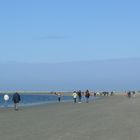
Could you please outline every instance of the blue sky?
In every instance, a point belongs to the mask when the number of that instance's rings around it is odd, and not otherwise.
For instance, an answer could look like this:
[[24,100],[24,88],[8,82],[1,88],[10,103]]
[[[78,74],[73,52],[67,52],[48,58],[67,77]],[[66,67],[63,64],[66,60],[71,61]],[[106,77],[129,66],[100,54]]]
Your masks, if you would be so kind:
[[49,63],[65,62],[70,61],[79,61],[104,59],[123,58],[131,58],[140,57],[139,53],[140,51],[140,7],[139,9],[140,1],[138,0],[20,0],[6,0],[0,2],[0,62],[21,62],[40,63],[44,62]]
[[0,0],[0,69],[1,85],[0,90],[58,90],[80,90],[78,89],[86,90],[87,88],[91,90],[139,90],[140,76],[140,16],[140,0],[4,0]]

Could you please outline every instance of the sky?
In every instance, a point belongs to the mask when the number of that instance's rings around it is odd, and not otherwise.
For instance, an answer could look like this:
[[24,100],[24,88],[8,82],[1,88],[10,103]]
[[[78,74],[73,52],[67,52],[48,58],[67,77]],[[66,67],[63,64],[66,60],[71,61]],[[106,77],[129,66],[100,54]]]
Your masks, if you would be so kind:
[[14,62],[35,63],[55,63],[68,62],[83,61],[96,60],[128,58],[139,58],[140,46],[140,7],[139,9],[140,1],[138,0],[70,0],[11,0],[0,1],[0,2],[0,63]]
[[86,90],[86,88],[97,90],[133,90],[139,90],[140,76],[139,72],[140,68],[140,7],[139,9],[140,1],[138,0],[0,0],[0,80],[1,78],[0,90],[51,90],[77,90],[81,89]]

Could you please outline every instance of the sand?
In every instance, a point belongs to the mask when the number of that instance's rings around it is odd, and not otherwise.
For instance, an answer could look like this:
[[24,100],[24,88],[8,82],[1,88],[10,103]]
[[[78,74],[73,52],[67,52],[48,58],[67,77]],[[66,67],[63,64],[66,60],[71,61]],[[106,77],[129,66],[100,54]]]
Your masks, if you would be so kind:
[[106,97],[102,99],[95,102],[92,101],[88,103],[74,104],[73,102],[65,103],[57,103],[38,106],[32,107],[23,107],[18,111],[14,111],[13,108],[7,109],[0,109],[0,139],[3,140],[140,140],[140,97],[137,96],[135,99],[129,99],[123,96],[115,96],[111,97]]

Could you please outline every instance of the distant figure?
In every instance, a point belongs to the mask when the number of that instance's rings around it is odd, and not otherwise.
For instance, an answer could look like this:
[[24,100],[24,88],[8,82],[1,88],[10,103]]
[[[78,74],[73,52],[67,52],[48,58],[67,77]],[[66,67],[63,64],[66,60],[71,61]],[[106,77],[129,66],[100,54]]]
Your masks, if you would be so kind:
[[133,98],[137,97],[136,96],[136,92],[134,91],[131,93],[133,94]]
[[61,100],[61,94],[59,93],[57,94],[58,98],[58,102],[62,101]]
[[14,108],[17,112],[18,108],[18,103],[19,103],[21,99],[19,94],[16,92],[13,96],[12,100],[13,100],[14,104]]
[[106,96],[106,92],[104,91],[101,93],[105,96]]
[[9,99],[9,95],[5,94],[3,98],[5,103],[5,107],[9,106],[7,104],[7,103]]
[[100,92],[98,92],[97,91],[96,96],[100,96]]
[[127,92],[128,98],[131,98],[131,92],[129,92],[131,91]]
[[90,94],[88,89],[87,91],[86,89],[85,95],[86,99],[86,103],[90,102],[89,101]]
[[74,103],[76,103],[77,95],[76,91],[74,91],[72,95],[74,100]]
[[82,93],[80,89],[77,93],[79,101],[79,103],[81,103]]
[[93,96],[94,96],[93,100],[95,103],[96,100],[97,92],[93,92]]
[[105,91],[103,92],[102,92],[104,96],[108,96],[109,94],[110,93]]
[[113,96],[114,92],[112,91],[110,95]]

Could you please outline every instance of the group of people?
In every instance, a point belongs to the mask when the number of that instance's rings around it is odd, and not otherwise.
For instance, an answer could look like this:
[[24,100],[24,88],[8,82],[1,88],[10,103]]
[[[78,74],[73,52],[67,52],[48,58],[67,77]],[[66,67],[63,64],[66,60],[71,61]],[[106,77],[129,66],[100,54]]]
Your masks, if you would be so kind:
[[[14,108],[17,112],[18,110],[18,104],[21,100],[20,94],[17,92],[13,94],[12,99],[12,100],[14,104]],[[5,105],[7,103],[10,98],[9,95],[5,94],[3,98],[5,102]]]
[[[80,103],[81,103],[82,97],[83,96],[85,96],[87,104],[89,101],[90,94],[89,90],[86,90],[85,93],[81,92],[81,90],[78,91],[74,91],[72,94],[72,96],[75,104],[77,102]],[[58,102],[62,101],[61,100],[61,96],[62,97],[61,93],[56,93],[56,92],[53,94],[57,95]]]
[[[81,92],[81,90],[77,91],[74,91],[72,94],[73,99],[74,103],[81,103],[82,97],[85,97],[86,103],[90,102],[89,101],[89,99],[92,93],[89,92],[89,90],[84,91],[86,92]],[[17,92],[13,94],[12,99],[12,100],[14,104],[14,108],[17,112],[18,108],[18,104],[21,100],[20,94]],[[10,98],[9,95],[5,94],[3,98],[5,102],[5,106]],[[61,93],[56,93],[55,91],[55,95],[57,95],[58,102],[62,101],[61,100],[61,96],[62,97]],[[97,94],[95,91],[93,95],[96,96],[100,95],[97,91]],[[131,97],[131,92],[128,92],[128,97]],[[113,94],[113,92],[111,92],[111,97]],[[133,96],[135,94],[133,91]],[[108,92],[104,92],[102,93],[106,93]]]
[[82,93],[80,89],[79,91],[76,92],[75,90],[72,95],[73,97],[74,103],[76,103],[77,101],[77,97],[78,99],[79,104],[80,102],[81,104],[82,94],[85,96],[87,104],[89,101],[90,94],[89,90],[86,90],[85,93]]
[[134,91],[128,91],[127,94],[128,98],[135,97],[136,96],[136,92]]

